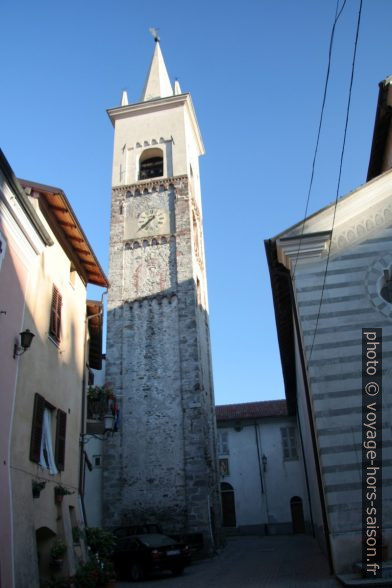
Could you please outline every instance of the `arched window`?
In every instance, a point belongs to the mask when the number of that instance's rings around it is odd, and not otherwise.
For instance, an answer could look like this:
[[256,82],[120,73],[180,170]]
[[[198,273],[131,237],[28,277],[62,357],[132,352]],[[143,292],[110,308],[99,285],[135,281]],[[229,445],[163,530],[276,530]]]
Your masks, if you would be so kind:
[[162,149],[158,148],[152,148],[144,150],[140,157],[139,164],[139,180],[143,180],[163,176],[163,153]]

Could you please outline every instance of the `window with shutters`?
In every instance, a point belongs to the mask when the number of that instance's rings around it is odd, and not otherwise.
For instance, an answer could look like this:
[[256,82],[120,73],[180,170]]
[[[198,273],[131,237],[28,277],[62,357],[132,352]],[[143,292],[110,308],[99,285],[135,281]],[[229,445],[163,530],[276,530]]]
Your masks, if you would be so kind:
[[61,326],[61,317],[62,301],[62,297],[57,288],[53,284],[52,299],[51,304],[49,332],[51,336],[56,342],[60,342]]
[[218,431],[217,446],[219,455],[229,455],[228,431]]
[[[60,471],[63,471],[65,466],[65,454],[66,422],[67,416],[65,412],[60,409],[56,409],[50,404],[40,394],[36,394],[34,403],[30,450],[30,460],[36,462],[42,467],[48,470],[52,474],[56,474]],[[56,416],[55,435],[54,432],[54,420]]]
[[60,471],[64,471],[65,461],[65,450],[66,428],[66,422],[67,416],[65,412],[59,409],[57,411],[56,441],[55,446],[55,458],[57,466]]
[[281,430],[282,447],[283,453],[283,460],[291,460],[298,459],[297,443],[296,428],[294,427],[282,427]]

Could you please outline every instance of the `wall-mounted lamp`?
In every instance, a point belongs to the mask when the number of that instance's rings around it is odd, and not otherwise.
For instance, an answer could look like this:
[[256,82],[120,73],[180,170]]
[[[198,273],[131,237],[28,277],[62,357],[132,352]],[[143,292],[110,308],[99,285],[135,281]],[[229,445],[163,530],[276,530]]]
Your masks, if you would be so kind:
[[[117,428],[116,419],[115,415],[111,413],[106,413],[103,417],[103,433],[98,434],[90,432],[88,433],[82,433],[80,436],[80,441],[82,445],[86,444],[93,438],[97,439],[101,441],[107,441],[113,434],[117,432]],[[88,465],[86,466],[90,469]]]
[[114,430],[115,416],[112,414],[108,413],[104,415],[104,433],[111,432],[115,431]]
[[26,330],[20,333],[21,343],[19,347],[16,342],[14,346],[13,359],[17,356],[21,355],[27,351],[30,347],[33,339],[35,335],[28,329],[26,329]]
[[267,462],[267,458],[264,453],[262,457],[262,459],[263,471],[266,472]]

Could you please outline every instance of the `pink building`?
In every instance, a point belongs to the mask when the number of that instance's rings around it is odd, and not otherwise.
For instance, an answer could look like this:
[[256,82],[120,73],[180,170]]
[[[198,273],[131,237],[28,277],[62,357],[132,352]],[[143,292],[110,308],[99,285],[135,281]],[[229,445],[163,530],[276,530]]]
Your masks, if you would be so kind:
[[25,301],[25,294],[28,283],[30,271],[41,251],[52,244],[52,240],[14,175],[4,155],[0,149],[0,365],[1,383],[0,406],[1,421],[0,432],[0,543],[0,588],[7,588],[14,585],[13,572],[13,556],[10,451],[11,433],[18,367],[18,360],[14,355],[14,344],[20,345],[19,333],[22,329]]
[[[101,369],[102,302],[87,301],[87,286],[89,282],[107,289],[108,281],[62,189],[16,179],[6,159],[0,150],[0,369],[2,386],[0,397],[0,447],[1,455],[0,484],[0,588],[8,588],[40,585],[53,576],[72,576],[85,557],[84,546],[74,546],[73,529],[84,527],[83,502],[83,447],[79,442],[85,430],[85,410],[87,377],[89,368]],[[53,570],[53,550],[59,541],[66,548],[59,569]],[[35,335],[32,345],[23,356],[20,333],[28,330]]]

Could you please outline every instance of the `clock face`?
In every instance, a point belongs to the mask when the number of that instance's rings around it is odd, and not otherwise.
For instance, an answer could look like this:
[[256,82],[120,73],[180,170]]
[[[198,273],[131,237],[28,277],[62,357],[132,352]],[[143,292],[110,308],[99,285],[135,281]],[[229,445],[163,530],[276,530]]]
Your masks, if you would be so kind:
[[140,213],[137,220],[137,230],[138,234],[145,234],[157,231],[160,232],[166,220],[166,215],[164,210],[151,208]]

